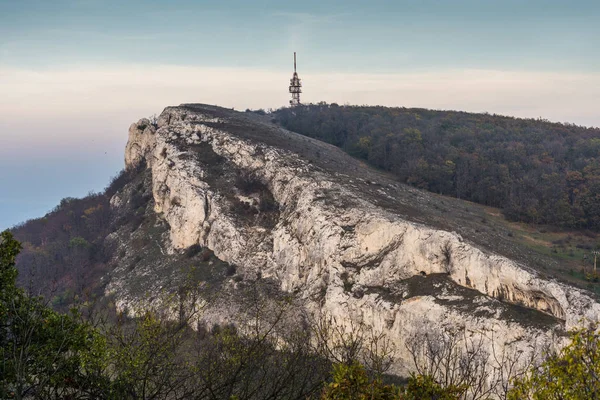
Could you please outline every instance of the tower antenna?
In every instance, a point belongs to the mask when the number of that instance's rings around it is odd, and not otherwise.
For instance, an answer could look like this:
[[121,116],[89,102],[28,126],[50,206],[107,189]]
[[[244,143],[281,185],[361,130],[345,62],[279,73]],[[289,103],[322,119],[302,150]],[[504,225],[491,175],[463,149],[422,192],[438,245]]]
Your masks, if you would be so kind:
[[300,93],[302,93],[301,87],[302,87],[301,81],[296,71],[296,52],[294,52],[294,71],[292,79],[290,80],[289,93],[292,95],[292,99],[290,101],[290,106],[294,107],[300,105]]

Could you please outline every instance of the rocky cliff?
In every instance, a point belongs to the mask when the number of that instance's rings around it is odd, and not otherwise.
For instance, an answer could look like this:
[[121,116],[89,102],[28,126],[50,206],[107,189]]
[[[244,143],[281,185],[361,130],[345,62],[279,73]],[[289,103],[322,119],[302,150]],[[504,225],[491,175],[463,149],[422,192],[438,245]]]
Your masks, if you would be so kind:
[[[154,211],[166,230],[156,243],[163,256],[177,254],[195,244],[211,249],[220,260],[236,266],[239,277],[272,279],[282,291],[295,294],[311,313],[325,312],[344,325],[357,320],[384,333],[397,345],[395,372],[405,373],[412,367],[406,341],[417,333],[462,329],[466,335],[485,336],[485,349],[489,354],[510,343],[513,351],[526,352],[539,342],[555,343],[557,334],[586,320],[599,320],[600,305],[584,292],[541,275],[528,264],[528,255],[519,251],[505,238],[493,235],[463,203],[401,185],[388,176],[367,167],[333,147],[282,129],[261,117],[205,105],[184,105],[165,109],[155,126],[145,119],[131,125],[125,158],[127,168],[145,167],[149,173],[145,189],[152,195]],[[139,298],[133,283],[153,271],[133,273],[123,269],[114,274],[107,290],[117,296],[121,307],[132,306]],[[155,292],[165,288],[170,280],[150,279],[145,289]],[[127,200],[122,192],[110,201],[115,209]],[[225,284],[233,294],[236,286],[233,281]]]

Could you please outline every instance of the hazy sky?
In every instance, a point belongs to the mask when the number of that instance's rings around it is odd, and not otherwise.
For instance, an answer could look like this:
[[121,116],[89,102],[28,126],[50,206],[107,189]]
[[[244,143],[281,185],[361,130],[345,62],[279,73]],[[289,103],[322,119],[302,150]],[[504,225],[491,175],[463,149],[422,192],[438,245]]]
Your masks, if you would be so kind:
[[293,51],[298,51],[298,71],[304,83],[303,101],[394,105],[497,113],[600,126],[600,1],[507,0],[303,1],[298,2],[230,0],[213,1],[89,0],[0,0],[0,229],[45,213],[66,196],[81,196],[92,190],[101,190],[123,165],[123,151],[130,122],[161,111],[165,106],[187,102],[203,102],[242,109],[286,106]]

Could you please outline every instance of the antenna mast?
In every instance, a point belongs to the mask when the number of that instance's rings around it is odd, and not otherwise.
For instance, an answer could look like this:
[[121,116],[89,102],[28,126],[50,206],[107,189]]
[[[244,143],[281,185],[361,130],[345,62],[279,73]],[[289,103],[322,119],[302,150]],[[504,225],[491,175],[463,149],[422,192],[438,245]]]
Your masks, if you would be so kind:
[[292,79],[290,80],[289,93],[291,93],[292,97],[290,101],[290,106],[295,106],[300,105],[300,93],[302,93],[301,86],[302,88],[301,82],[296,71],[296,52],[294,52],[294,71]]

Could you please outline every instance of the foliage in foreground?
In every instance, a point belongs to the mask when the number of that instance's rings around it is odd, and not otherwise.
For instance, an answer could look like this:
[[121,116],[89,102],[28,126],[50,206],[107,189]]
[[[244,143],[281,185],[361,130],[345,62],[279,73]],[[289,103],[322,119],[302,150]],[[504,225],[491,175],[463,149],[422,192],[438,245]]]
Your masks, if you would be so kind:
[[597,330],[599,326],[595,325],[589,328],[582,328],[572,331],[570,335],[571,342],[558,353],[549,355],[541,365],[532,369],[528,375],[515,381],[513,388],[508,397],[511,400],[529,399],[534,400],[558,400],[562,399],[579,400],[596,399],[600,398],[600,335]]
[[276,327],[265,320],[255,335],[238,335],[234,328],[224,328],[210,332],[200,329],[196,332],[188,328],[187,321],[170,321],[160,314],[150,311],[140,318],[132,320],[122,317],[108,325],[93,324],[75,310],[67,314],[58,313],[47,307],[42,298],[28,296],[15,283],[17,272],[14,263],[20,249],[20,245],[8,231],[2,233],[0,243],[0,398],[7,399],[249,399],[276,398],[303,399],[318,392],[329,374],[329,363],[311,353],[305,336],[299,335],[286,346],[275,347],[275,337],[264,332],[273,332]]
[[[346,336],[330,320],[317,322],[311,327],[285,333],[285,308],[271,309],[258,297],[250,302],[250,314],[255,316],[249,325],[257,329],[241,335],[231,326],[208,332],[202,329],[190,331],[187,320],[171,321],[155,312],[148,312],[142,317],[132,321],[120,319],[106,327],[94,325],[75,310],[65,314],[54,311],[45,305],[42,298],[28,296],[16,284],[15,259],[20,250],[20,245],[7,230],[0,235],[0,399],[230,399],[243,400],[257,399],[386,400],[412,400],[423,399],[454,400],[470,398],[473,392],[467,383],[441,385],[435,369],[425,369],[436,374],[412,375],[404,386],[387,385],[382,378],[390,363],[391,352],[368,353],[369,347],[389,348],[383,336],[369,336],[359,329]],[[600,336],[594,327],[572,331],[570,344],[557,354],[549,355],[544,361],[516,380],[506,396],[509,400],[524,399],[591,399],[600,397]],[[316,334],[324,340],[314,347],[308,337]],[[454,382],[473,382],[477,380],[458,379]],[[284,345],[278,337],[287,337]],[[452,349],[459,342],[451,341]]]
[[433,380],[431,376],[411,376],[404,387],[384,384],[380,377],[371,377],[362,365],[356,362],[348,364],[340,364],[334,365],[332,382],[325,385],[322,395],[322,400],[343,400],[347,399],[366,400],[418,400],[422,399],[441,400],[458,400],[465,392],[464,388],[452,386],[444,388]]
[[15,259],[20,249],[20,244],[13,240],[10,233],[3,231],[0,242],[0,398],[68,398],[70,392],[75,391],[94,397],[96,387],[101,385],[103,377],[96,374],[105,360],[104,338],[87,323],[82,320],[80,315],[75,311],[65,314],[58,313],[45,306],[41,299],[26,296],[23,290],[15,286],[16,271],[14,267]]

